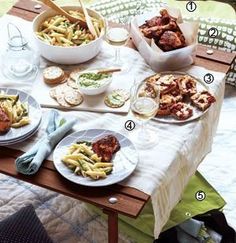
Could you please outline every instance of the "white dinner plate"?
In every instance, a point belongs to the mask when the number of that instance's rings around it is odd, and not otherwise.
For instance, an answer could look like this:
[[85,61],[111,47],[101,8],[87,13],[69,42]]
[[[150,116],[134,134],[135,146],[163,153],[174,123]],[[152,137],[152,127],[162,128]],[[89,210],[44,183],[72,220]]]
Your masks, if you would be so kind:
[[[57,146],[55,149],[53,156],[54,165],[60,174],[67,179],[73,182],[81,185],[93,187],[106,186],[117,183],[123,180],[129,176],[135,169],[137,165],[138,161],[138,153],[132,142],[126,137],[121,134],[114,131],[107,130],[101,129],[90,129],[88,130],[84,130],[73,133],[64,138]],[[113,165],[113,169],[112,173],[108,175],[105,179],[94,180],[89,177],[82,177],[84,176],[74,174],[61,160],[62,157],[66,155],[68,148],[70,145],[79,141],[89,141],[93,142],[107,135],[111,135],[115,136],[118,140],[121,147],[119,151],[113,156],[112,161]]]
[[7,143],[11,143],[15,141],[20,139],[21,141],[38,128],[39,125],[41,121],[42,115],[41,107],[40,106],[36,100],[30,95],[22,91],[16,89],[8,88],[0,88],[0,92],[3,91],[7,94],[14,95],[19,95],[19,100],[23,103],[27,102],[29,107],[29,113],[30,123],[27,125],[23,126],[19,128],[11,128],[8,132],[4,134],[0,134],[0,143],[2,144]]
[[0,146],[9,146],[14,144],[14,145],[22,142],[28,139],[34,135],[39,129],[41,122],[40,122],[38,126],[32,131],[23,137],[13,140],[5,142],[4,143],[0,142]]

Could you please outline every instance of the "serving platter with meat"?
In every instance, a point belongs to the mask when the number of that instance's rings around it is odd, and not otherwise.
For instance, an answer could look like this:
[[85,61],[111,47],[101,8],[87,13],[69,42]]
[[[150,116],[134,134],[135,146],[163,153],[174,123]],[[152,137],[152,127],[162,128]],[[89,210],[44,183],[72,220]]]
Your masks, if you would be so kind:
[[78,184],[95,187],[100,186],[107,186],[121,181],[128,177],[134,170],[138,162],[138,154],[132,142],[125,136],[117,132],[109,130],[99,129],[90,129],[88,130],[84,130],[73,133],[64,138],[57,146],[54,151],[53,158],[54,164],[59,173],[66,178],[71,181]]
[[150,90],[151,90],[150,86],[154,88],[151,89],[160,89],[160,102],[156,117],[152,119],[162,122],[167,123],[180,123],[189,122],[199,118],[205,114],[209,109],[211,105],[216,102],[215,98],[208,89],[205,83],[198,78],[192,76],[188,74],[181,72],[168,72],[164,72],[158,73],[149,77],[145,79],[143,84],[138,92],[138,96],[153,96],[155,92],[151,93]]

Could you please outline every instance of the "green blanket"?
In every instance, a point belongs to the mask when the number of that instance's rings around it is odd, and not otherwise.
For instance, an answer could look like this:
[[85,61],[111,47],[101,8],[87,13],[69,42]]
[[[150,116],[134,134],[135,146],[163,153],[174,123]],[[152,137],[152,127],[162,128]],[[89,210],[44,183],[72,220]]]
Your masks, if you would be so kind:
[[[209,211],[213,209],[221,209],[225,205],[225,201],[219,194],[205,179],[198,171],[194,176],[192,176],[189,183],[184,191],[183,196],[181,200],[172,211],[169,219],[162,231],[164,231],[181,223],[188,219],[197,215],[202,214]],[[119,229],[131,238],[133,242],[142,243],[148,243],[153,242],[154,238],[154,217],[151,202],[149,201],[142,211],[137,219],[132,219],[128,217],[124,216],[119,216]],[[198,191],[203,191],[207,197],[202,201],[197,200],[195,196]],[[101,210],[88,204],[88,207],[105,218],[106,217]]]

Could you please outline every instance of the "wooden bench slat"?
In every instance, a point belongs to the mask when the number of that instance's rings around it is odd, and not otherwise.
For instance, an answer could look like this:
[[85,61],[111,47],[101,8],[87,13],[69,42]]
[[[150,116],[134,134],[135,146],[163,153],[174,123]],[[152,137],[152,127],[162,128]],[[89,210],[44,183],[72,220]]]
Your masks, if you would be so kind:
[[220,50],[213,49],[214,53],[212,55],[208,55],[206,52],[209,48],[209,47],[202,45],[198,45],[197,50],[197,56],[208,60],[216,61],[216,62],[225,64],[230,65],[233,63],[236,54],[234,53],[225,52]]
[[[108,188],[112,191],[121,193],[137,199],[146,201],[149,200],[150,196],[147,194],[134,188],[128,187],[127,187],[117,184],[114,185],[106,187]],[[4,147],[0,147],[0,157],[3,156],[9,156],[14,158],[15,159],[23,154],[23,152],[19,150],[16,150]],[[46,160],[45,160],[42,165],[42,168],[48,169],[53,171],[57,171],[56,170],[52,161]],[[58,176],[60,176],[59,174],[58,172]]]
[[38,15],[35,13],[24,10],[22,10],[17,8],[13,8],[9,10],[8,13],[8,14],[19,17],[26,20],[31,21]]
[[[96,188],[90,188],[83,186],[78,185],[71,182],[62,177],[58,172],[45,168],[41,168],[35,175],[31,176],[26,176],[18,173],[15,168],[15,158],[10,156],[1,154],[0,159],[0,173],[2,173],[13,177],[30,183],[65,195],[80,200],[93,204],[101,208],[114,211],[131,217],[137,217],[147,201],[140,200],[127,195],[110,190],[110,187]],[[110,204],[108,200],[111,197],[116,197],[119,201],[115,204]]]
[[[42,3],[38,2],[37,2],[30,0],[20,0],[15,3],[14,7],[19,9],[28,11],[33,12],[37,14],[40,13],[45,10],[49,8]],[[39,9],[35,9],[34,6],[39,4],[43,6]]]

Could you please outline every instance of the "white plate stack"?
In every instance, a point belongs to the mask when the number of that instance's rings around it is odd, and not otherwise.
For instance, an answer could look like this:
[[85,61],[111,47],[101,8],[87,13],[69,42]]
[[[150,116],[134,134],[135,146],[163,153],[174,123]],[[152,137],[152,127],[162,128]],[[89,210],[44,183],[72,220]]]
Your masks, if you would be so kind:
[[19,100],[23,103],[28,103],[29,115],[30,120],[30,124],[23,126],[19,128],[11,128],[8,132],[4,134],[0,134],[0,146],[6,146],[14,144],[19,143],[29,138],[35,133],[36,133],[39,128],[40,124],[41,124],[42,114],[41,108],[37,101],[30,95],[22,91],[16,89],[4,88],[0,88],[0,92],[2,91],[7,94],[12,95],[19,95]]

